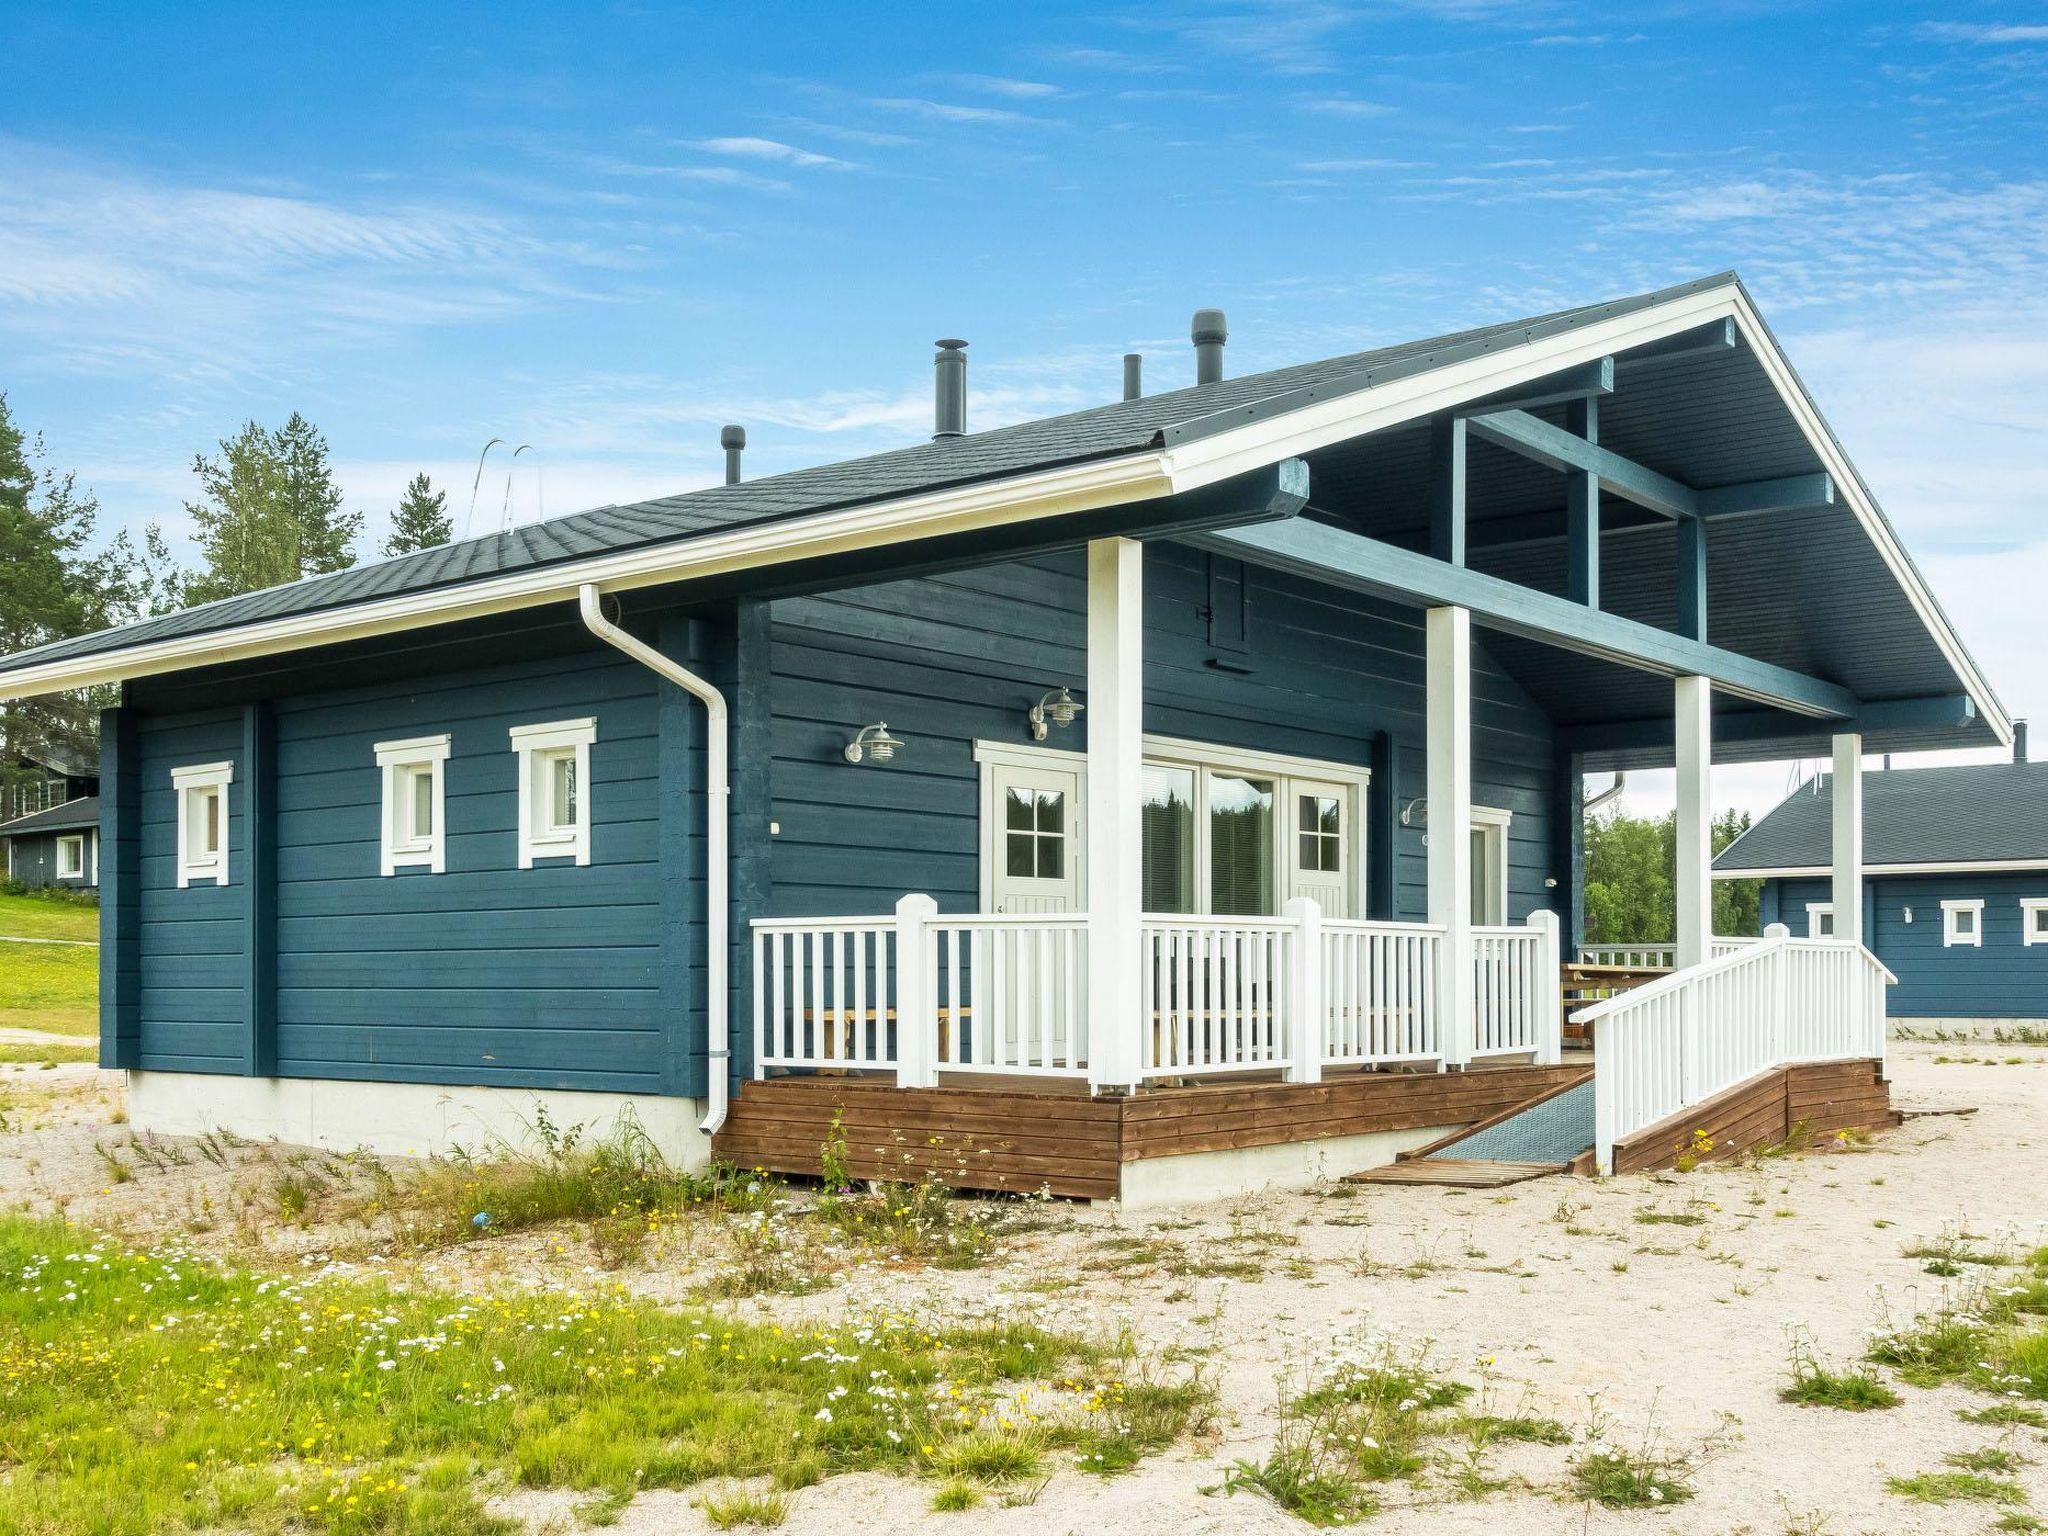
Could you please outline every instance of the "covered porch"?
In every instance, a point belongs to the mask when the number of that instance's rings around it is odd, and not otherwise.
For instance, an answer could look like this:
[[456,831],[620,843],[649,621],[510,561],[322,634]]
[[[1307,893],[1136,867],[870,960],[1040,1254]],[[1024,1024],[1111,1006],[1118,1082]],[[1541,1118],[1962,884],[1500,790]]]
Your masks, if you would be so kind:
[[[1199,521],[1154,502],[1144,530],[1086,539],[1081,668],[1066,684],[1083,714],[1082,749],[973,742],[981,771],[978,901],[957,911],[905,879],[887,902],[851,912],[748,913],[742,965],[749,1064],[720,1151],[795,1173],[815,1169],[819,1105],[889,1105],[906,1139],[953,1143],[976,1112],[1013,1127],[1012,1141],[1104,1138],[1120,1167],[1154,1159],[1143,1126],[1203,1102],[1220,1138],[1164,1157],[1287,1146],[1347,1173],[1555,1091],[1568,1077],[1560,980],[1580,941],[1580,785],[1586,772],[1657,765],[1677,768],[1677,927],[1669,977],[1578,1013],[1600,1027],[1596,1163],[1727,1089],[1804,1062],[1883,1060],[1884,982],[1850,915],[1829,939],[1716,940],[1709,927],[1713,764],[1831,750],[1839,780],[1835,881],[1860,887],[1860,759],[1870,750],[1996,739],[1973,671],[1892,556],[1888,530],[1741,299],[1725,315],[1679,307],[1634,339],[1587,337],[1518,377],[1482,370],[1409,401],[1390,420],[1340,419],[1341,382],[1170,428],[1169,447],[1216,460]],[[1260,753],[1255,715],[1227,745],[1160,729],[1182,707],[1148,668],[1147,548],[1214,560],[1285,583],[1304,612],[1393,611],[1415,633],[1419,715],[1392,753],[1346,764]],[[1551,756],[1541,845],[1521,852],[1540,889],[1505,897],[1506,821],[1474,793],[1479,690],[1501,676],[1543,723]],[[1218,612],[1238,600],[1211,570],[1201,658],[1172,680],[1250,674]],[[1249,834],[1225,830],[1213,787],[1227,778],[1253,817]],[[1419,901],[1399,910],[1396,840],[1416,866]],[[982,1162],[959,1180],[1025,1188]],[[1217,849],[1242,843],[1258,858],[1224,872]],[[1416,794],[1395,773],[1404,749],[1420,770]],[[1196,830],[1178,833],[1183,769]],[[1782,563],[1789,535],[1819,566]],[[1839,603],[1846,572],[1863,585],[1856,608]],[[898,1148],[904,1167],[936,1167],[924,1154]]]

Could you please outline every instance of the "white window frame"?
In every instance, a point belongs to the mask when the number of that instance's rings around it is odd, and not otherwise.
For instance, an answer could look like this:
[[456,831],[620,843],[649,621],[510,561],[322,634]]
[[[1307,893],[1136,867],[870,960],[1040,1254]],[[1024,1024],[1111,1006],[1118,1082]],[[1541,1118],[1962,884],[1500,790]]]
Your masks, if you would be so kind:
[[[1980,898],[1944,900],[1940,903],[1943,914],[1943,947],[1982,947],[1984,900]],[[1971,932],[1967,934],[1960,933],[1957,926],[1957,916],[1966,911],[1972,914]]]
[[[229,883],[231,828],[229,788],[233,779],[232,761],[175,767],[170,772],[177,803],[177,886],[181,889],[206,880],[223,887]],[[191,840],[196,824],[192,811],[200,795],[210,792],[219,795],[219,847],[211,853],[195,853]]]
[[[518,763],[518,868],[531,869],[537,859],[571,858],[582,867],[591,863],[591,790],[588,752],[596,737],[596,719],[592,717],[510,728],[510,741]],[[536,778],[542,766],[556,756],[573,750],[577,788],[575,824],[566,828],[556,828],[546,823],[547,794]]]
[[[446,834],[444,765],[450,753],[451,737],[447,732],[437,735],[376,743],[373,748],[381,779],[380,868],[382,876],[393,876],[398,869],[424,867],[433,873],[445,873]],[[410,780],[422,771],[431,777],[432,831],[421,837],[410,825],[413,804],[409,789]]]
[[[1275,779],[1272,853],[1277,885],[1284,893],[1286,872],[1292,868],[1293,801],[1289,783],[1299,780],[1345,788],[1350,831],[1343,853],[1352,911],[1364,911],[1368,796],[1371,775],[1369,767],[1235,748],[1201,741],[1146,733],[1142,739],[1143,764],[1193,769],[1196,812],[1192,856],[1196,872],[1195,915],[1210,915],[1208,795],[1210,772]],[[993,791],[995,765],[1029,768],[1054,763],[1077,774],[1077,804],[1070,842],[1085,907],[1087,830],[1078,813],[1087,801],[1086,752],[978,739],[973,746],[980,777],[981,833],[979,893],[981,911],[992,911],[1000,824]]]
[[[1807,938],[1830,938],[1834,937],[1833,926],[1834,909],[1832,902],[1807,902]],[[1821,922],[1823,918],[1828,920],[1828,927],[1826,931],[1822,931]]]
[[[55,841],[55,879],[85,880],[87,876],[85,833],[60,834]],[[68,849],[75,851],[76,859],[75,866],[67,868],[66,853]]]
[[2038,897],[2022,897],[2019,902],[2022,914],[2023,946],[2048,945],[2048,925],[2036,930],[2036,914],[2048,912],[2048,896]]

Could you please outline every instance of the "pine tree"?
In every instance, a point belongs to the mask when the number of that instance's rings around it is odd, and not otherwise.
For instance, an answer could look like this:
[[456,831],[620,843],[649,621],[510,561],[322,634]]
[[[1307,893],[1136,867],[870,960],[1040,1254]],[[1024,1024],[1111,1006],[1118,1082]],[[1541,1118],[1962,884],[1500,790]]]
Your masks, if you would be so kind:
[[[78,488],[74,475],[37,467],[43,451],[40,440],[31,443],[13,421],[5,397],[0,395],[0,654],[13,652],[163,611],[179,604],[181,580],[156,526],[144,527],[139,548],[124,529],[104,550],[91,550],[99,509],[96,498]],[[105,700],[93,692],[43,696],[0,703],[0,778],[23,755],[56,745],[88,759],[95,750],[97,709]]]
[[345,513],[329,466],[325,439],[296,411],[276,432],[250,420],[234,438],[220,441],[218,457],[196,456],[194,465],[205,499],[187,504],[207,568],[192,579],[186,596],[193,602],[209,601],[350,567],[356,562],[351,542],[362,526],[362,515]]
[[413,477],[392,517],[392,532],[381,548],[387,558],[447,544],[452,536],[452,517],[446,509],[447,493],[434,490],[428,475],[419,472]]

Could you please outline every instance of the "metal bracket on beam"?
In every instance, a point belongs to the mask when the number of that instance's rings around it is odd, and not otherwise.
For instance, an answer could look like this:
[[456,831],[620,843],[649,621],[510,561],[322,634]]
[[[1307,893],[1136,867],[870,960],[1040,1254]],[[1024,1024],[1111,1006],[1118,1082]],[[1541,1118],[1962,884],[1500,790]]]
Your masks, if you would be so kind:
[[1664,360],[1706,352],[1731,352],[1739,343],[1738,327],[1731,316],[1686,330],[1630,350],[1616,357],[1617,365],[1624,368],[1639,363]]
[[1614,391],[1615,361],[1610,355],[1473,400],[1457,407],[1454,415],[1470,416],[1512,409],[1532,409],[1540,406],[1607,395]]

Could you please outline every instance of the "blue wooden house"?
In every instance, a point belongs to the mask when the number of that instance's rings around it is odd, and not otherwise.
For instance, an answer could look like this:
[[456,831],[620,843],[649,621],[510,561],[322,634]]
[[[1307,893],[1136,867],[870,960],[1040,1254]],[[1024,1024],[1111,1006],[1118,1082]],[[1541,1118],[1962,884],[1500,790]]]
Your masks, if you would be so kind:
[[91,890],[98,884],[98,778],[91,757],[51,746],[20,758],[0,794],[0,871],[8,883],[33,889],[60,888]]
[[[1898,979],[1890,1000],[1893,1017],[1935,1021],[2048,1022],[2048,765],[2026,761],[2024,723],[2019,724],[2021,748],[2011,763],[1903,769],[1872,774],[1865,779],[1860,916],[1865,942]],[[1828,850],[1835,785],[1823,774],[1795,791],[1715,859],[1716,877],[1762,879],[1761,918],[1816,937],[1833,936],[1837,926]]]
[[[1712,954],[1707,784],[1714,761],[2006,742],[2006,715],[1733,275],[1253,376],[1225,377],[1222,314],[1200,312],[1183,380],[1151,390],[1127,358],[1121,399],[1062,417],[971,433],[965,342],[938,344],[933,440],[875,457],[748,481],[730,428],[727,485],[591,511],[205,606],[0,659],[0,697],[118,684],[102,733],[103,1064],[130,1070],[134,1123],[420,1152],[532,1113],[593,1125],[629,1107],[673,1153],[806,1171],[835,1112],[859,1171],[934,1171],[964,1184],[1146,1199],[1347,1171],[1584,1079],[1559,1057],[1558,954],[1575,939],[1582,772],[1676,763],[1680,780],[1680,971],[1602,1029],[1602,1153],[1733,1081],[1799,1061],[1881,1058],[1884,996],[1854,932]],[[1799,1026],[1696,1050],[1728,988],[1754,983],[1790,968]]]

